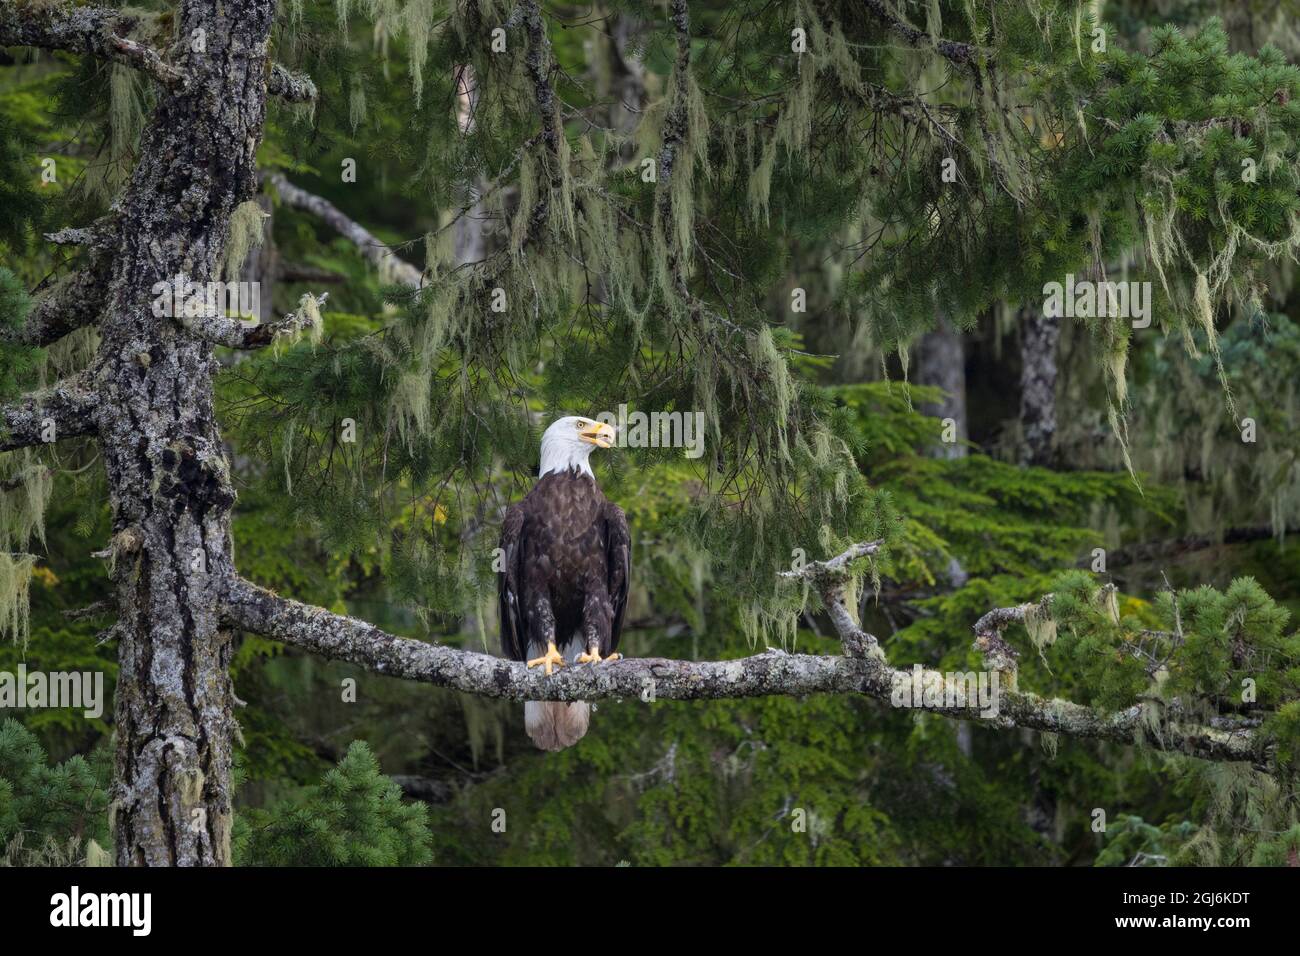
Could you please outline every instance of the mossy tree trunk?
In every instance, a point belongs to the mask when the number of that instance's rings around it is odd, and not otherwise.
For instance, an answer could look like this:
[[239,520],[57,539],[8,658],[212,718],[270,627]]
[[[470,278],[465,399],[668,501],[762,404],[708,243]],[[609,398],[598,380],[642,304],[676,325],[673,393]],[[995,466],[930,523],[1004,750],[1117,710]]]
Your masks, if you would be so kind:
[[107,305],[100,319],[102,342],[93,377],[98,400],[93,412],[109,482],[113,518],[112,575],[118,608],[119,674],[116,699],[116,772],[112,797],[118,865],[226,865],[230,863],[232,691],[228,669],[233,635],[219,624],[220,581],[233,570],[230,515],[235,496],[214,409],[214,347],[154,308],[155,285],[184,275],[197,284],[217,279],[233,209],[256,190],[255,154],[262,137],[268,69],[266,57],[274,0],[187,0],[180,6],[177,62],[190,78],[161,99],[141,139],[141,158],[121,198]]
[[1021,464],[1048,467],[1055,461],[1057,352],[1060,333],[1060,319],[1044,315],[1042,309],[1036,306],[1026,306],[1020,313],[1021,373],[1020,417],[1023,441],[1020,453]]

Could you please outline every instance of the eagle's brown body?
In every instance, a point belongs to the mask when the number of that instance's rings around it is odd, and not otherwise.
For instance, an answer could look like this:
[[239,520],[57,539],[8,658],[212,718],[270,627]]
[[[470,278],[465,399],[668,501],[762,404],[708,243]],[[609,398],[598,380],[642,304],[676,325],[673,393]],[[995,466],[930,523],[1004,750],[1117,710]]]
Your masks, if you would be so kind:
[[[524,499],[507,510],[502,530],[503,571],[498,576],[502,650],[511,659],[524,661],[542,654],[551,642],[571,661],[583,651],[605,658],[614,652],[620,636],[627,601],[631,543],[626,517],[620,508],[606,500],[591,476],[575,469],[544,474]],[[558,749],[576,742],[586,730],[590,712],[584,702],[530,704],[526,709],[526,724],[531,737],[542,749]]]

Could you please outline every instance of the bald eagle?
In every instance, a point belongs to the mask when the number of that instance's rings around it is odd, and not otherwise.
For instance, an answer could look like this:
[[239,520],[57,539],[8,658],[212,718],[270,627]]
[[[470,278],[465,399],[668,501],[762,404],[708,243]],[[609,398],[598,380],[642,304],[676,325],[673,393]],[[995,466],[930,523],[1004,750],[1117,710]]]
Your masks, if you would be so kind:
[[[500,542],[504,565],[498,576],[500,629],[504,655],[551,674],[555,666],[616,660],[627,600],[632,548],[626,516],[619,507],[603,498],[588,460],[593,448],[609,448],[616,438],[612,425],[573,415],[553,421],[542,437],[539,479],[523,500],[506,510]],[[524,727],[538,748],[555,751],[576,743],[588,729],[590,710],[586,702],[526,702]]]

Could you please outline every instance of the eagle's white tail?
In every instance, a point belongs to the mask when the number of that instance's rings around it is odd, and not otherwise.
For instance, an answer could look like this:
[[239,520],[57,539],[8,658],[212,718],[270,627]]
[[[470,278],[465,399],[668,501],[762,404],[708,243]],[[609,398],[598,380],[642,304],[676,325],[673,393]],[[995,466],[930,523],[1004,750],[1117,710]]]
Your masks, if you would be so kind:
[[584,701],[563,702],[549,701],[527,701],[525,705],[525,730],[538,748],[549,751],[557,751],[573,745],[584,736],[588,728],[590,717],[590,706]]

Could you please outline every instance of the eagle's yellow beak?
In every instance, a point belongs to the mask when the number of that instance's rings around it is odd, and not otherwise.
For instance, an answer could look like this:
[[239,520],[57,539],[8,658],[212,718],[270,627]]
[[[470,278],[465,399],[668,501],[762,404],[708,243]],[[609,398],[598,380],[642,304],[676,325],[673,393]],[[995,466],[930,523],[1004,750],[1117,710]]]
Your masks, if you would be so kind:
[[609,448],[615,443],[616,435],[616,429],[610,424],[599,422],[595,422],[579,433],[581,439],[603,449]]

